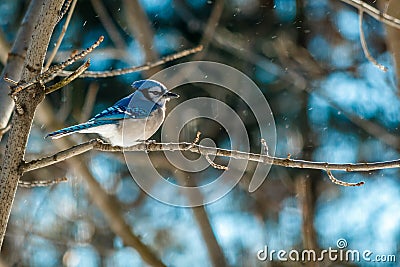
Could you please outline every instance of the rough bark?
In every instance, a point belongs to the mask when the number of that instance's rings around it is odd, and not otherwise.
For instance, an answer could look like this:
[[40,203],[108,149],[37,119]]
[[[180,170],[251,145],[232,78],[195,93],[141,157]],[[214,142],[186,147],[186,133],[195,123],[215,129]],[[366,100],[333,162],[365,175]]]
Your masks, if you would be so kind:
[[[3,70],[0,80],[0,129],[4,129],[6,127],[14,108],[14,103],[8,94],[9,92],[9,84],[4,79],[5,74],[10,78],[16,81],[20,79],[23,69],[28,47],[30,45],[32,33],[42,7],[44,0],[32,0],[21,24],[15,40],[10,52],[9,52],[6,66]],[[0,141],[2,137],[0,133]]]
[[[44,89],[42,85],[37,84],[21,92],[17,96],[17,104],[23,109],[18,112],[14,111],[11,123],[12,124],[9,136],[7,141],[5,154],[0,176],[0,246],[2,245],[6,230],[19,179],[21,175],[19,168],[24,159],[25,149],[29,134],[35,110],[37,106],[44,98]],[[35,24],[31,37],[31,42],[27,50],[21,81],[29,81],[39,74],[42,68],[49,43],[53,30],[59,19],[61,9],[64,1],[62,0],[55,0],[51,1],[43,1],[41,7],[40,16]]]

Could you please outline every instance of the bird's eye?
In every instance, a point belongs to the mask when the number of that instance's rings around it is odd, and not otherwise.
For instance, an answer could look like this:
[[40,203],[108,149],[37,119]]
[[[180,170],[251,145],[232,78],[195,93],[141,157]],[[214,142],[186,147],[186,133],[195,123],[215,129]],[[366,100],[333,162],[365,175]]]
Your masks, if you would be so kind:
[[157,96],[161,95],[161,92],[157,91],[150,91],[151,94],[152,92],[152,94]]

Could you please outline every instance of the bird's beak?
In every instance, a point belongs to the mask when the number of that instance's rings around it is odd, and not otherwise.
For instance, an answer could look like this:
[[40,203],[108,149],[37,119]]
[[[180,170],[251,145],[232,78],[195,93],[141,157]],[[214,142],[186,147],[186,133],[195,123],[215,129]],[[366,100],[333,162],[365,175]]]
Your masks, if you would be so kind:
[[169,92],[167,92],[162,96],[169,98],[178,98],[179,96],[180,95],[167,91]]

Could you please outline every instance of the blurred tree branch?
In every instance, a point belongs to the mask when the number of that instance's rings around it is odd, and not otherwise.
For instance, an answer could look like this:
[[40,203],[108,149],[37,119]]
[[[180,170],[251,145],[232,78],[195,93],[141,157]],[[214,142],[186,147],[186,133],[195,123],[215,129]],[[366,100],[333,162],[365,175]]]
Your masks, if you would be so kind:
[[123,0],[124,10],[128,28],[133,34],[141,46],[145,56],[147,62],[154,61],[158,58],[158,54],[154,48],[154,35],[152,27],[150,22],[146,14],[137,0]]
[[[200,206],[192,207],[193,214],[205,242],[211,262],[213,267],[221,267],[228,266],[225,256],[221,247],[218,242],[212,227],[205,205]],[[183,172],[177,172],[176,176],[180,183],[193,188],[197,186],[195,182],[196,179],[186,179],[186,178]],[[190,203],[194,203],[198,199],[204,199],[199,189],[195,195],[189,194],[186,195]]]
[[203,51],[197,54],[194,58],[194,60],[199,60],[203,57],[205,52],[206,52],[208,46],[213,39],[213,37],[217,28],[224,9],[224,0],[219,0],[215,1],[214,6],[208,21],[204,28],[204,30],[200,44],[203,45],[204,49]]
[[0,30],[0,63],[4,65],[5,66],[7,62],[8,52],[10,49],[9,45],[5,37],[4,31],[2,30]]
[[126,45],[124,40],[118,32],[117,28],[113,22],[102,0],[91,0],[91,3],[96,13],[97,13],[102,24],[107,33],[118,50],[122,52],[126,49]]

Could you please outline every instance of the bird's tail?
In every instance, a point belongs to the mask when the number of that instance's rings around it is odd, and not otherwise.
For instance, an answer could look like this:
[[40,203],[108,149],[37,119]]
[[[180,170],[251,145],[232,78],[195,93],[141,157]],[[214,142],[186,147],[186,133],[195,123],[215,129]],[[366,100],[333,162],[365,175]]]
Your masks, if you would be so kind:
[[47,134],[45,138],[51,137],[53,139],[57,139],[66,136],[70,135],[70,134],[94,127],[99,126],[99,124],[97,123],[83,123],[81,124],[80,124],[68,127],[55,131],[51,133]]

